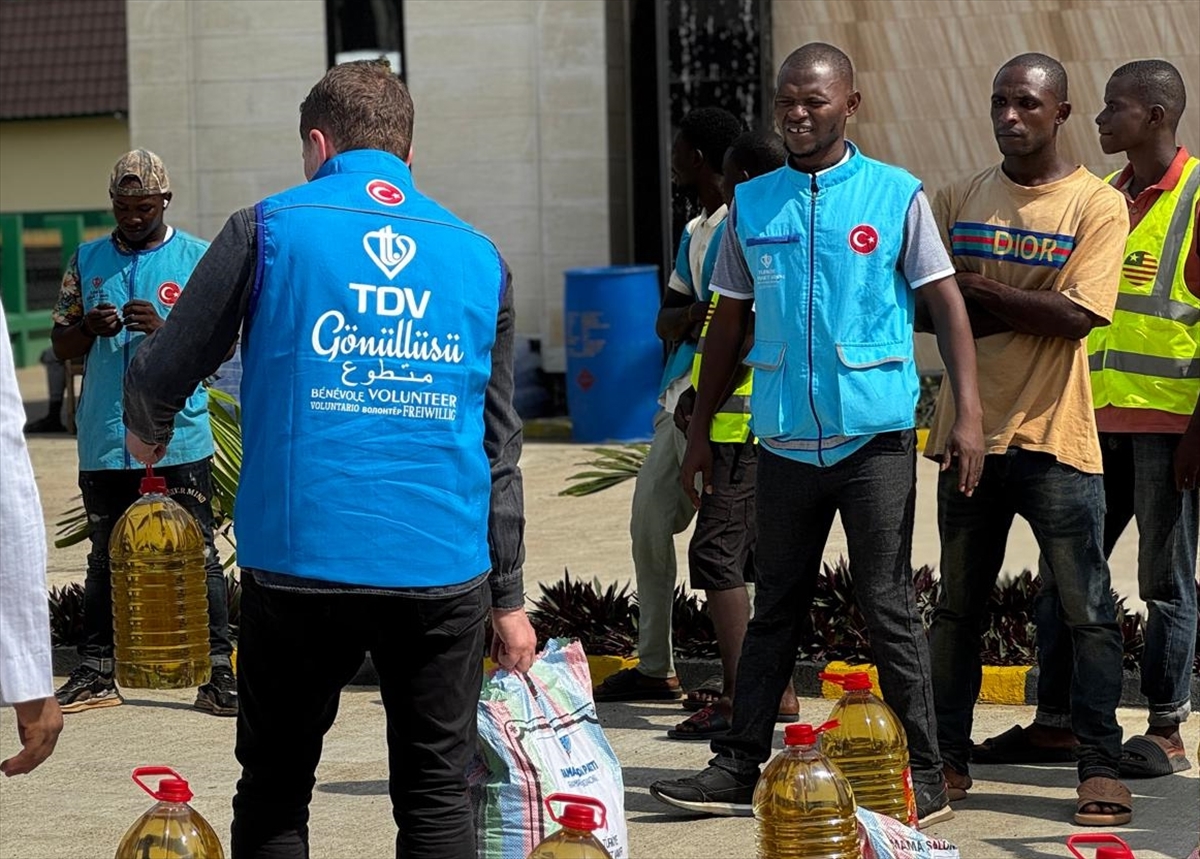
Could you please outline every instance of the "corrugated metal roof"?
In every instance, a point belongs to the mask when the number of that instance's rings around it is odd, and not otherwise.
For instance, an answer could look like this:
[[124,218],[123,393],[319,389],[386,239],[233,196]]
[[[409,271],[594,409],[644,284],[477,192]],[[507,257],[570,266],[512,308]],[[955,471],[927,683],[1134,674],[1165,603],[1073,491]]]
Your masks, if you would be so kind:
[[1,0],[0,13],[0,118],[5,120],[117,114],[128,112],[128,84],[125,0]]

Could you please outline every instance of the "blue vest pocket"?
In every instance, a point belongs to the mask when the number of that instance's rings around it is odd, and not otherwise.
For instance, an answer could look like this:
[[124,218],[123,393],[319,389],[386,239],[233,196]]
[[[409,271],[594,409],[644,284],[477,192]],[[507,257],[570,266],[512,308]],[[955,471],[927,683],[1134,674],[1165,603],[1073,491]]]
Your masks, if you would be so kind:
[[786,382],[783,361],[787,343],[779,341],[765,341],[756,339],[743,362],[756,370],[754,386],[751,396],[751,424],[755,435],[769,438],[783,435],[785,417],[791,413],[791,398]]
[[746,238],[746,246],[751,247],[762,245],[795,243],[799,241],[800,237],[798,233],[790,233],[781,235],[751,236]]
[[838,358],[838,390],[842,423],[841,432],[846,435],[861,435],[913,426],[915,399],[910,380],[913,349],[911,341],[894,341],[884,343],[862,344],[839,343],[836,347]]

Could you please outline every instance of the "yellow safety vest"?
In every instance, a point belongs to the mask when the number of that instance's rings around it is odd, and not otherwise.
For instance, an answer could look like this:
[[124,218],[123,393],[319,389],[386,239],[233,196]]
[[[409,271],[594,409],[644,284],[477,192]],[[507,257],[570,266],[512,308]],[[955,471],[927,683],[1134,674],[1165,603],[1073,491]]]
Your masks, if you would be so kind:
[[[1192,415],[1200,395],[1200,300],[1189,291],[1184,280],[1185,260],[1193,245],[1197,207],[1200,196],[1200,159],[1189,158],[1174,189],[1163,193],[1128,236],[1119,292],[1111,326],[1093,329],[1087,340],[1094,406],[1148,409],[1183,415]],[[1105,180],[1115,185],[1117,172]]]
[[[748,371],[745,379],[734,391],[714,416],[710,432],[710,439],[715,442],[736,443],[744,442],[749,438],[750,400],[753,383],[753,371]],[[691,372],[692,386],[698,390],[703,349],[706,335],[719,299],[718,294],[713,294],[697,344]]]

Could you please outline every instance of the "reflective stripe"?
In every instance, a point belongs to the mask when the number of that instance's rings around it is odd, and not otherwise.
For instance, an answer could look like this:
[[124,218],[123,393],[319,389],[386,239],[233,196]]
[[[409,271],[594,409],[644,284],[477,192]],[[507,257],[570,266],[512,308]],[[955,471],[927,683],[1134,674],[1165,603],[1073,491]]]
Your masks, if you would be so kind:
[[1200,358],[1183,359],[1169,358],[1128,352],[1108,351],[1094,353],[1089,358],[1089,368],[1093,371],[1110,370],[1168,379],[1200,379]]
[[750,408],[750,397],[744,395],[732,394],[718,410],[718,414],[730,414],[742,416],[749,414]]
[[[1168,297],[1164,300],[1160,295],[1134,295],[1122,292],[1118,294],[1116,305],[1118,309],[1142,315],[1173,320],[1187,326],[1191,326],[1200,323],[1200,308],[1169,298],[1170,285],[1168,280]],[[1157,293],[1159,286],[1156,281],[1155,289]],[[1160,275],[1164,269],[1160,267]]]
[[[1151,295],[1165,302],[1170,296],[1174,279],[1176,266],[1179,261],[1185,235],[1194,215],[1192,200],[1200,188],[1200,165],[1195,165],[1182,190],[1167,230],[1162,248],[1161,260]],[[1146,315],[1160,315],[1166,318],[1178,318],[1161,312]],[[1162,264],[1168,261],[1169,265]]]
[[764,439],[764,443],[773,448],[803,451],[818,451],[830,449],[852,441],[861,436],[824,436],[820,439],[804,440],[800,439],[796,440]]

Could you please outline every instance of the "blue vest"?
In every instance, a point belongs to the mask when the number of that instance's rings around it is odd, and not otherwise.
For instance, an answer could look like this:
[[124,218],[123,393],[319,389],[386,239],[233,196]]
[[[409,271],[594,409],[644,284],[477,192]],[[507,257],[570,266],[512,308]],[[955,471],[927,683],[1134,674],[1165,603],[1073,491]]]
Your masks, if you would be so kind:
[[858,447],[854,438],[913,427],[919,387],[913,351],[914,295],[900,268],[906,213],[921,183],[902,169],[867,158],[852,148],[848,161],[816,176],[785,167],[739,185],[736,190],[736,232],[753,279],[756,308],[755,341],[746,363],[756,370],[751,405],[753,432],[774,448],[808,455],[795,457],[828,466]]
[[[690,245],[692,233],[685,230],[681,239],[674,270],[681,280],[700,295],[700,300],[707,301],[711,299],[710,282],[726,224],[724,220],[715,227],[702,264],[700,289],[696,290],[690,264]],[[659,396],[663,394],[673,381],[686,373],[690,373],[696,352],[696,343],[682,341],[669,353],[660,383]]]
[[[122,252],[110,236],[85,243],[77,249],[77,265],[84,314],[105,302],[121,309],[130,299],[144,299],[153,304],[161,317],[166,318],[198,262],[208,247],[207,242],[176,229],[165,243],[148,251]],[[98,470],[137,469],[143,467],[126,452],[122,401],[124,373],[146,335],[123,328],[115,337],[96,337],[87,355],[82,391],[77,411],[79,469],[83,471]],[[213,445],[207,410],[207,391],[200,385],[175,417],[172,441],[159,467],[196,462],[213,454]]]
[[399,158],[375,150],[354,150],[330,159],[309,182],[257,204],[258,273],[248,312],[242,352],[243,463],[235,514],[239,564],[276,573],[362,586],[433,587],[463,583],[491,569],[487,533],[491,487],[490,466],[484,447],[484,407],[500,302],[506,277],[501,257],[491,241],[415,189],[409,170]]

